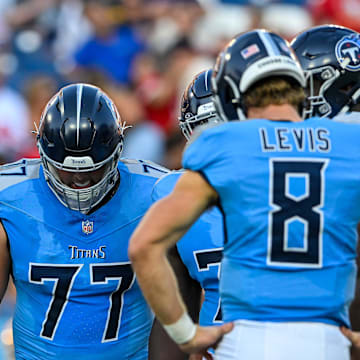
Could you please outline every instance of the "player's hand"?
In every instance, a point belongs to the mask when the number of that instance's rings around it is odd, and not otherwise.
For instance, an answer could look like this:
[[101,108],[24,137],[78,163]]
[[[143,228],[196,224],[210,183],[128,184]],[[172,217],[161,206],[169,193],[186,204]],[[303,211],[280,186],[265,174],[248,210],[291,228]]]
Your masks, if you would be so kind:
[[197,358],[195,357],[196,360],[201,358],[200,355],[204,357],[209,360],[213,359],[212,355],[206,350],[211,347],[216,348],[218,344],[221,340],[224,335],[230,332],[233,328],[233,323],[227,323],[220,326],[215,326],[205,327],[197,326],[197,330],[193,339],[185,344],[180,345],[180,347],[183,352],[196,354]]
[[346,336],[351,342],[353,346],[358,347],[360,348],[360,332],[353,331],[343,326],[339,328],[345,337]]
[[205,359],[209,360],[213,360],[212,354],[208,353],[204,355],[204,351],[203,353],[193,354],[191,354],[188,360],[201,360]]

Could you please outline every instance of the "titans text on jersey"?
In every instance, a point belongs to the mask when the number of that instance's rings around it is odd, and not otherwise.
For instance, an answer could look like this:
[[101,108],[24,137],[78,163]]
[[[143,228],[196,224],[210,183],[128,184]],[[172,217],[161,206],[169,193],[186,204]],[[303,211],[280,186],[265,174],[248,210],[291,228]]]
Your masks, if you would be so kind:
[[99,248],[95,249],[81,249],[76,246],[70,244],[68,248],[71,250],[71,259],[84,258],[100,258],[104,259],[106,256],[106,246],[99,246]]

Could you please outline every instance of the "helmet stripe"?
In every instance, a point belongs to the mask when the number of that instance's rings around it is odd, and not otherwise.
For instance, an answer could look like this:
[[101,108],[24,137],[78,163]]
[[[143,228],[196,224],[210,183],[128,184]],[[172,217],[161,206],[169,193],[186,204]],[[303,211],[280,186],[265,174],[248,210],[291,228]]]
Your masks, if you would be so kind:
[[273,56],[280,55],[280,52],[277,46],[273,40],[270,34],[266,32],[259,30],[257,30],[259,36],[267,51],[269,56]]
[[207,70],[205,74],[205,90],[208,91],[209,91],[208,86],[208,78],[210,71],[211,70]]
[[80,83],[77,87],[77,113],[76,117],[77,125],[77,133],[76,131],[77,137],[77,146],[79,146],[80,125],[80,119],[81,105],[82,95],[83,85],[81,84]]

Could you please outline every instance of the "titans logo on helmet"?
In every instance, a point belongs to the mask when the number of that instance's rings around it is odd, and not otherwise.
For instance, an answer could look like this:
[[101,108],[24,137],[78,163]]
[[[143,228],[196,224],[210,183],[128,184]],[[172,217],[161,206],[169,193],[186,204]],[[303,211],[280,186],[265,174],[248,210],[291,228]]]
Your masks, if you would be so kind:
[[335,53],[338,61],[342,68],[346,69],[350,71],[360,71],[360,39],[359,35],[349,35],[351,36],[346,36],[341,39],[337,43],[335,47]]

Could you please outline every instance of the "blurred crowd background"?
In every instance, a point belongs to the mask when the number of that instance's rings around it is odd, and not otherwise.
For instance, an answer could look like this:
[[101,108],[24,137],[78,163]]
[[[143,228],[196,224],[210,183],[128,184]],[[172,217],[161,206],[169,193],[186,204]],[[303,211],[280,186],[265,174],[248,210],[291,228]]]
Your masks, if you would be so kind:
[[[182,93],[195,74],[213,66],[215,57],[227,41],[236,34],[254,28],[266,28],[275,31],[290,40],[298,33],[311,26],[323,23],[334,23],[360,30],[360,0],[163,0],[0,0],[0,164],[15,161],[23,157],[38,157],[33,131],[37,127],[44,105],[60,87],[75,82],[85,82],[95,84],[105,90],[116,103],[123,122],[132,126],[125,133],[124,157],[148,159],[174,169],[181,168],[181,155],[185,142],[178,125],[179,105]],[[13,310],[14,290],[11,286],[0,308],[0,359],[12,359],[11,315]]]

